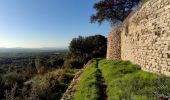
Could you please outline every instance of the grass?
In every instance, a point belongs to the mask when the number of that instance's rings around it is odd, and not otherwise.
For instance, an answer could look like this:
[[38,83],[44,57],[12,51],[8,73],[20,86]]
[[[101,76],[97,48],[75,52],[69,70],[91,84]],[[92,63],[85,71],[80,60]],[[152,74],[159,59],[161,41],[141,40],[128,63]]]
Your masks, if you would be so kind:
[[170,96],[170,78],[165,76],[142,71],[138,65],[133,64],[128,61],[115,61],[99,60],[98,64],[98,68],[96,68],[96,61],[91,64],[87,68],[84,72],[79,84],[80,85],[78,90],[75,95],[75,99],[78,100],[96,100],[100,97],[99,92],[100,88],[96,84],[100,81],[97,81],[97,69],[99,68],[100,72],[101,71],[104,78],[105,82],[107,85],[107,89],[106,91],[108,100],[154,100],[160,98],[161,96],[165,97]]
[[98,71],[96,67],[97,63],[97,61],[94,61],[93,63],[88,66],[88,68],[86,68],[84,72],[80,81],[79,89],[76,93],[75,96],[75,100],[98,100],[99,96],[99,88],[97,84],[98,80],[97,81]]

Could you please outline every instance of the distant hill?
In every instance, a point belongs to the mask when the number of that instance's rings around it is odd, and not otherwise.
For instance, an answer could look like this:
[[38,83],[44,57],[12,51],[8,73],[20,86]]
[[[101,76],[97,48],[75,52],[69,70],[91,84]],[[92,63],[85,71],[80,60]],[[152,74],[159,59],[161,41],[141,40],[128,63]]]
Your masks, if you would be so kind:
[[27,53],[36,52],[46,52],[59,51],[65,51],[68,49],[66,48],[4,48],[0,47],[0,53],[22,53],[29,52]]

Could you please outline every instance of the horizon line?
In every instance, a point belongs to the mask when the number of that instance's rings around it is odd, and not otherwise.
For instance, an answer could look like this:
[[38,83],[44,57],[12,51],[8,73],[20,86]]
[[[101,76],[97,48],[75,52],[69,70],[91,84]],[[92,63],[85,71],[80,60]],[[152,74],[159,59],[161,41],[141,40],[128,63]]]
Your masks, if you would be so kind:
[[68,47],[0,47],[2,50],[2,48],[7,49],[68,49]]

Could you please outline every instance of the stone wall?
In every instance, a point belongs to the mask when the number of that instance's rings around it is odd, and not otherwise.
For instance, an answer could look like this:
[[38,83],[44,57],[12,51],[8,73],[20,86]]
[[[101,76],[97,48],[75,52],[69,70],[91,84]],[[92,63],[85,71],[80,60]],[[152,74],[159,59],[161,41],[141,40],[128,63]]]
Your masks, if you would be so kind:
[[[128,60],[132,62],[141,66],[143,70],[144,70],[157,73],[161,73],[166,75],[170,75],[170,0],[150,0],[144,4],[143,5],[143,6],[127,19],[125,21],[121,27],[119,28],[119,32],[121,36],[121,44],[120,42],[121,48],[121,59],[124,60]],[[109,38],[111,38],[115,39],[110,35],[109,35],[107,59],[114,59],[114,54],[116,53],[114,49],[116,48],[114,43],[118,43],[113,40]],[[113,30],[112,34],[118,33],[114,31]]]
[[121,47],[120,43],[121,39],[120,31],[118,29],[116,30],[112,30],[109,34],[108,38],[108,42],[107,46],[108,44],[107,49],[107,59],[110,59],[108,60],[113,59],[114,60],[121,59]]

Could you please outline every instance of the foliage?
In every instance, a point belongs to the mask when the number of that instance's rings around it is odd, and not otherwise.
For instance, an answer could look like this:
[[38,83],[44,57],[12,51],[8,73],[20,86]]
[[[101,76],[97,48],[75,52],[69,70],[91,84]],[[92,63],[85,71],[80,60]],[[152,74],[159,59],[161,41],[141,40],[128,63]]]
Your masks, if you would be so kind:
[[88,61],[93,58],[104,57],[105,57],[106,53],[107,40],[104,36],[100,35],[93,35],[95,36],[91,36],[85,37],[80,36],[77,38],[73,38],[73,39],[70,43],[69,49],[68,60],[69,58],[71,63],[72,62],[78,64],[79,62],[79,65],[84,65]]
[[38,73],[44,73],[42,72],[46,71],[46,66],[47,68],[46,63],[46,59],[44,58],[39,58],[41,57],[35,59],[35,65]]
[[25,79],[24,80],[30,79],[31,78],[35,75],[37,74],[37,70],[35,66],[35,63],[34,62],[30,62],[30,64],[29,62],[27,66],[24,66],[26,67],[22,69],[21,72],[20,72]]
[[[62,53],[64,54],[59,54],[55,52],[52,53],[38,53],[38,55],[35,54],[33,57],[33,55],[29,56],[29,52],[27,56],[27,54],[28,53],[22,54],[26,56],[18,56],[14,57],[13,54],[10,58],[10,55],[5,57],[6,54],[1,55],[3,56],[0,60],[0,99],[9,100],[56,100],[60,99],[63,94],[77,71],[77,69],[66,69],[62,67],[65,59],[64,58],[66,54],[66,52]],[[40,72],[38,74],[37,70],[38,71]]]
[[107,21],[111,22],[111,24],[114,24],[115,20],[123,21],[129,14],[132,10],[132,8],[136,5],[137,5],[140,0],[100,0],[99,2],[95,3],[93,7],[96,11],[96,14],[93,14],[91,17],[91,21],[92,23],[97,22],[100,24],[104,21],[106,20]]
[[21,83],[23,80],[23,75],[22,77],[21,73],[19,73],[16,71],[11,71],[13,72],[9,72],[3,76],[3,80],[4,80],[6,86],[12,86],[17,83]]
[[5,96],[6,100],[17,100],[17,98],[15,97],[17,90],[17,88],[18,86],[16,82],[10,91],[8,90],[5,91]]
[[[56,70],[49,72],[48,72],[44,74],[38,74],[33,77],[29,80],[28,80],[23,83],[18,83],[16,82],[8,86],[11,86],[11,88],[6,88],[5,95],[5,99],[10,100],[57,100],[55,99],[59,100],[67,88],[70,82],[74,76],[74,74],[78,71],[75,69],[56,69]],[[2,98],[4,98],[3,95]]]
[[28,83],[31,83],[32,91],[33,94],[37,96],[35,97],[41,100],[43,99],[44,100],[51,100],[60,99],[63,93],[64,93],[68,86],[70,81],[71,81],[74,76],[74,75],[76,71],[77,70],[68,69],[64,70],[66,69],[57,69],[57,70],[50,72],[47,73],[43,75],[36,75],[35,77],[28,81]]
[[0,98],[3,98],[4,96],[4,91],[5,89],[3,80],[1,74],[0,75]]
[[61,68],[62,67],[64,63],[64,59],[61,57],[51,57],[50,60],[51,67],[52,66],[56,68]]
[[75,58],[71,58],[66,60],[65,59],[64,66],[62,67],[67,68],[80,68],[78,69],[82,68],[82,67],[84,63],[85,62],[81,59]]

